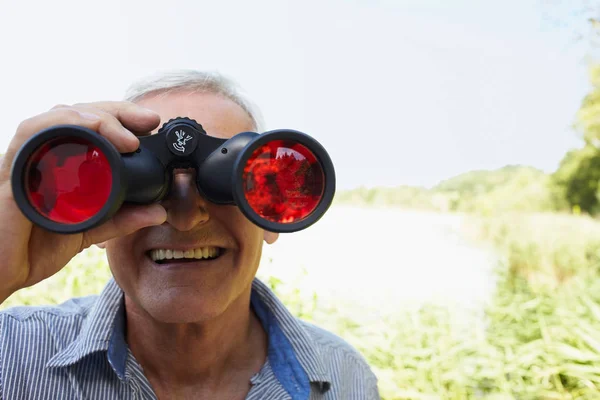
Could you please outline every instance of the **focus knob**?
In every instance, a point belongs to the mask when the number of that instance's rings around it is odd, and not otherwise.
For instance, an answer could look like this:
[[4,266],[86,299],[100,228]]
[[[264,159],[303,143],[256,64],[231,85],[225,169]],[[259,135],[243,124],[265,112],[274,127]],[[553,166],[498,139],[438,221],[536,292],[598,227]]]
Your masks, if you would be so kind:
[[186,156],[194,152],[197,146],[199,135],[206,135],[206,132],[199,123],[192,119],[185,117],[181,117],[172,119],[165,123],[158,132],[159,134],[164,133],[166,137],[167,145],[170,151],[174,154],[180,156]]

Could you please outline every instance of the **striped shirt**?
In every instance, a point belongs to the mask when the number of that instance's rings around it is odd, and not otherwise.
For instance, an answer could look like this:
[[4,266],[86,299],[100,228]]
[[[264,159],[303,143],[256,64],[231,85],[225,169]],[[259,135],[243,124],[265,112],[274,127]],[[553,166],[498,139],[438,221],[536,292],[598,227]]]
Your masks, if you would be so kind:
[[[124,296],[114,279],[110,279],[103,291],[98,295],[72,299],[58,306],[14,307],[0,312],[0,400],[46,399],[157,399],[142,369],[125,342],[125,321]],[[268,335],[268,356],[261,370],[251,378],[251,388],[246,399],[308,399],[312,400],[323,399],[379,399],[377,379],[362,356],[346,342],[337,336],[293,316],[269,288],[256,278],[253,283],[251,303]]]

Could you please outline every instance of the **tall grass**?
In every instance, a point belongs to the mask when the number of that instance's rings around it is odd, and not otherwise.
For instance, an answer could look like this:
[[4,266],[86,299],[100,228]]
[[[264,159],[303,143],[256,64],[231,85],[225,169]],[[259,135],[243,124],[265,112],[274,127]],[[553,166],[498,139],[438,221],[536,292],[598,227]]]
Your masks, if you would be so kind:
[[465,311],[437,305],[425,305],[416,309],[400,309],[393,315],[376,321],[360,315],[348,316],[343,309],[321,307],[313,295],[295,290],[296,283],[275,280],[271,286],[281,294],[288,305],[299,314],[339,334],[362,352],[379,377],[383,399],[600,399],[600,223],[590,218],[553,214],[505,214],[487,218],[473,218],[466,234],[478,244],[488,246],[503,257],[497,269],[497,289],[483,315],[464,315]]
[[533,290],[553,290],[574,277],[597,278],[600,274],[600,223],[591,217],[552,213],[507,213],[482,219],[473,219],[473,230],[468,233],[473,240],[490,245],[503,256],[505,265],[509,268],[510,276],[524,278]]

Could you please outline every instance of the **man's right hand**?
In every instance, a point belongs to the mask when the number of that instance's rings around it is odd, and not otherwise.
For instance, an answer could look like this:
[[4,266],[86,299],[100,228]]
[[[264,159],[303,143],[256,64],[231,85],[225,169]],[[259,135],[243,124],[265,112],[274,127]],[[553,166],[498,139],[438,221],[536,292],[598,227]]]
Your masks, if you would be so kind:
[[49,111],[23,121],[19,126],[9,145],[6,153],[0,160],[0,252],[2,259],[0,265],[0,303],[19,289],[31,286],[57,273],[76,255],[90,246],[119,236],[123,236],[145,227],[162,224],[166,219],[166,211],[158,204],[137,206],[125,205],[110,220],[95,228],[82,233],[66,235],[51,232],[34,225],[22,214],[13,196],[10,172],[15,154],[31,136],[44,129],[58,124],[73,124],[90,128],[106,138],[122,153],[135,151],[139,145],[139,140],[136,136],[149,134],[161,122],[158,114],[129,102],[97,102],[70,106],[58,105]]

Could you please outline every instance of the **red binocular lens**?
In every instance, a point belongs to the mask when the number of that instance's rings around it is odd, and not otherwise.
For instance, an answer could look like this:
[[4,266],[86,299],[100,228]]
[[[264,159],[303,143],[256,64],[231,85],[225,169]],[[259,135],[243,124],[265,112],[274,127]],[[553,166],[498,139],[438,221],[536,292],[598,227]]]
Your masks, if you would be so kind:
[[112,186],[112,170],[107,158],[100,148],[84,138],[57,138],[49,141],[37,149],[31,156],[25,166],[24,175],[24,187],[27,199],[31,204],[41,215],[54,222],[64,224],[78,224],[86,221],[98,214],[108,200]]
[[147,204],[159,201],[168,196],[172,183],[172,169],[177,168],[195,168],[197,172],[197,185],[200,193],[213,203],[237,205],[247,218],[261,228],[274,232],[292,232],[304,229],[319,220],[332,203],[335,190],[335,177],[333,165],[325,149],[311,137],[300,132],[289,130],[280,130],[263,133],[243,132],[229,139],[210,138],[197,122],[186,118],[177,118],[164,124],[157,134],[140,137],[140,148],[134,153],[120,154],[110,142],[95,132],[83,127],[68,125],[55,126],[38,133],[28,140],[16,155],[12,168],[12,185],[15,198],[24,215],[34,223],[51,231],[62,233],[73,233],[85,231],[105,222],[115,214],[124,202]]
[[269,221],[285,224],[303,220],[313,212],[319,203],[324,193],[325,188],[324,184],[325,178],[323,170],[315,155],[307,147],[292,141],[274,140],[266,143],[253,152],[247,161],[243,171],[243,185],[244,195],[250,207],[258,214]]

